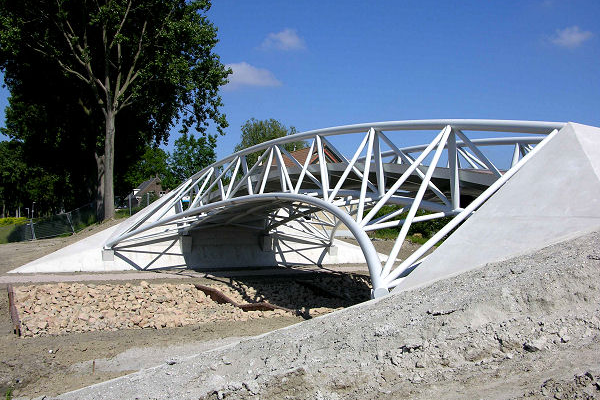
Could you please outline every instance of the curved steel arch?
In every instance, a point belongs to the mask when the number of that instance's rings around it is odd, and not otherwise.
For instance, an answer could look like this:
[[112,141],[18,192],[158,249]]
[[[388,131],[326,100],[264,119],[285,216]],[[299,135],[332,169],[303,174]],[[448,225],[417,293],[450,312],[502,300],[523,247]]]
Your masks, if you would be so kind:
[[[199,171],[174,190],[132,218],[110,237],[103,247],[110,250],[126,244],[142,245],[147,241],[174,234],[183,234],[210,226],[250,226],[270,235],[280,227],[300,222],[302,234],[314,239],[331,243],[337,229],[342,225],[346,226],[358,242],[365,256],[373,285],[373,296],[379,297],[395,286],[422,261],[424,254],[455,227],[467,218],[501,186],[545,143],[547,136],[561,128],[562,122],[471,120],[444,120],[393,121],[343,126],[304,132],[256,145],[231,155]],[[443,217],[454,217],[441,230],[404,261],[396,260],[412,223]],[[384,263],[380,261],[367,233],[387,228],[399,229],[395,244]],[[400,146],[401,131],[439,131],[430,143],[417,146]],[[347,135],[364,132],[361,142],[347,158],[327,137]],[[485,153],[487,146],[510,146],[508,168],[498,168]],[[285,143],[307,141],[306,159],[299,159],[284,148]],[[495,133],[521,133],[529,136],[472,138],[468,136]],[[246,156],[259,152],[258,162],[247,166]],[[428,214],[416,215],[419,209],[427,210]],[[446,160],[446,166],[440,166],[440,160]],[[403,213],[407,214],[401,221],[397,218]]]

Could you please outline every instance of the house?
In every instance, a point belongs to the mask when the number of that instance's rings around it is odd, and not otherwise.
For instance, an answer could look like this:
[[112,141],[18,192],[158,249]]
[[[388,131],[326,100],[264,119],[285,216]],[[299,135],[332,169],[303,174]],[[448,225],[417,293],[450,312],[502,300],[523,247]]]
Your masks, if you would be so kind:
[[[339,163],[343,161],[327,144],[324,144],[323,150],[326,163]],[[306,161],[310,148],[311,147],[306,147],[289,153],[299,164],[303,166]],[[310,156],[310,160],[309,164],[319,164],[319,158],[317,148],[313,148],[313,152]],[[283,162],[286,167],[297,167],[297,164],[286,155],[282,153]],[[278,165],[276,156],[272,162],[273,167]]]
[[136,207],[140,205],[146,205],[150,202],[158,197],[162,197],[166,192],[162,190],[161,182],[160,178],[156,177],[155,177],[143,182],[128,195],[126,199],[128,205],[131,200],[130,207]]

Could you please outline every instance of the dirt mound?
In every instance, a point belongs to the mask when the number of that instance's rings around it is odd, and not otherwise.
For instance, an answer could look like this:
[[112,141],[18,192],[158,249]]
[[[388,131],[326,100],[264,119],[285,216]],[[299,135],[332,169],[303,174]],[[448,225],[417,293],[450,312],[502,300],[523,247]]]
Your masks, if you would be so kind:
[[163,365],[59,397],[64,399],[129,398],[179,398],[242,399],[259,397],[263,399],[295,398],[340,399],[409,398],[539,398],[549,395],[567,398],[600,398],[598,379],[600,372],[600,295],[598,275],[600,268],[600,233],[593,233],[549,247],[535,253],[488,266],[414,291],[402,293],[352,307],[225,348],[203,353],[172,365]]

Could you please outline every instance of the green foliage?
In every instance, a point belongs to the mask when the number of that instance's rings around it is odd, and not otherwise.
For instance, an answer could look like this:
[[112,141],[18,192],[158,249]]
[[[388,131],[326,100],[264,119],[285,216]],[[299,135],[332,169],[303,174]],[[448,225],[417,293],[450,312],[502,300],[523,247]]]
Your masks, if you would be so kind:
[[10,209],[14,209],[22,205],[20,197],[21,189],[18,184],[24,179],[27,172],[27,167],[23,160],[22,144],[18,142],[6,142],[0,142],[0,196],[6,208]]
[[147,146],[145,151],[138,162],[132,165],[124,177],[125,186],[126,190],[121,193],[126,193],[137,187],[143,182],[155,176],[159,176],[163,188],[169,189],[174,187],[172,173],[169,166],[169,154],[162,149],[154,146]]
[[125,187],[121,193],[128,193],[143,182],[155,176],[160,178],[162,188],[166,190],[173,189],[190,176],[216,161],[216,135],[201,136],[197,138],[192,134],[185,133],[176,140],[172,155],[155,146],[147,146],[146,150],[137,163],[133,164],[124,176]]
[[131,210],[127,207],[115,211],[115,218],[119,219],[126,218],[130,217],[130,216],[135,214],[154,202],[160,197],[155,193],[150,193],[149,198],[144,195],[139,205],[131,208]]
[[[83,196],[89,199],[95,195],[97,156],[99,172],[105,167],[105,195],[113,192],[113,163],[115,167],[114,175],[120,180],[131,163],[144,153],[146,144],[165,142],[172,127],[179,123],[185,133],[193,127],[204,135],[211,120],[219,134],[228,124],[220,110],[223,102],[218,94],[219,85],[226,84],[229,71],[213,51],[217,41],[216,29],[205,16],[211,2],[204,0],[151,0],[135,3],[131,0],[94,1],[90,0],[64,0],[47,2],[36,0],[0,0],[0,66],[11,94],[5,133],[14,138],[20,138],[38,157],[34,160],[60,179],[53,182],[46,179],[39,185],[51,186],[60,201],[82,203],[73,197]],[[49,162],[53,157],[56,165]]]
[[85,104],[105,110],[120,110],[135,103],[144,103],[144,109],[162,132],[171,126],[173,117],[180,118],[185,131],[194,125],[199,132],[205,132],[209,120],[214,121],[219,132],[228,124],[218,109],[222,104],[217,88],[225,83],[229,72],[212,51],[217,42],[216,29],[205,15],[210,8],[210,0],[149,0],[135,4],[130,0],[113,0],[105,3],[92,0],[64,0],[53,2],[34,0],[0,0],[0,61],[3,68],[11,72],[29,62],[41,61],[68,76],[72,84],[79,82],[87,88],[82,95]]
[[[274,119],[262,120],[257,120],[252,118],[244,123],[241,128],[242,133],[240,143],[235,148],[236,152],[247,148],[267,141],[297,133],[295,127],[291,126],[289,129],[279,121]],[[284,148],[288,151],[294,151],[306,147],[306,144],[303,140],[284,144]],[[254,165],[263,152],[257,152],[246,155],[246,160],[249,167]]]
[[8,388],[5,394],[5,400],[12,400],[13,396],[13,388]]
[[[408,231],[407,238],[415,243],[423,244],[445,226],[453,217],[444,217],[427,221],[415,222],[411,225]],[[398,236],[401,226],[397,228],[385,228],[373,232],[373,236],[384,239],[394,239]],[[385,205],[377,212],[373,219],[381,217],[402,208],[400,206],[392,205]],[[387,221],[393,221],[402,220],[406,218],[409,212],[405,212]],[[423,210],[418,210],[415,216],[421,216],[430,214],[431,213]],[[365,211],[365,215],[369,212],[368,211]]]
[[[6,79],[11,73],[13,77],[10,81],[11,96],[6,111],[6,126],[0,129],[2,133],[19,142],[22,150],[20,158],[25,168],[42,170],[44,174],[53,176],[54,180],[43,179],[37,184],[45,182],[47,198],[50,202],[48,207],[55,211],[74,208],[91,201],[96,191],[96,144],[102,133],[103,115],[90,111],[89,104],[85,106],[80,94],[85,92],[85,87],[73,86],[63,74],[53,69],[51,64],[37,63],[7,72]],[[143,146],[148,140],[149,130],[147,121],[133,107],[125,110],[117,116],[117,124],[129,134],[116,137],[116,146],[128,150],[116,153],[116,165],[124,170],[143,150]],[[28,193],[28,198],[22,198],[20,203],[29,204],[34,200],[38,205],[41,200],[32,193]]]
[[124,219],[130,217],[129,211],[128,207],[127,209],[119,209],[115,211],[115,219]]
[[61,189],[59,175],[29,162],[25,144],[19,141],[13,140],[0,142],[0,201],[10,213],[19,207],[31,207],[32,202],[36,201],[35,210],[36,215],[58,211],[59,205],[53,195]]
[[9,217],[5,218],[0,218],[0,226],[5,226],[19,224],[23,224],[27,222],[27,218],[23,217],[18,217],[20,218],[14,217]]
[[170,160],[172,175],[177,185],[192,175],[216,161],[216,155],[215,151],[216,145],[216,135],[209,135],[195,138],[193,134],[184,134],[175,141],[175,147]]
[[98,219],[95,210],[95,203],[90,203],[86,205],[75,210],[71,211],[71,220],[72,226],[74,231],[77,232],[85,228],[94,224],[98,223]]

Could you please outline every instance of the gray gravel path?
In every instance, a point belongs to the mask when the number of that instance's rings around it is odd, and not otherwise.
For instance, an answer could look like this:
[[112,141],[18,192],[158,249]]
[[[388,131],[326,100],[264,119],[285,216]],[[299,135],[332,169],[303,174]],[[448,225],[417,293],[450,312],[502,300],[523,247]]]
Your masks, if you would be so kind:
[[168,398],[189,399],[282,399],[481,398],[597,398],[600,394],[600,334],[600,233],[596,232],[530,254],[487,266],[415,291],[401,293],[365,303],[241,342],[152,368],[60,396],[61,399],[164,399]]
[[285,268],[266,268],[227,270],[209,273],[184,269],[180,271],[175,270],[151,271],[118,272],[96,273],[54,274],[14,274],[0,275],[0,284],[46,283],[63,282],[117,281],[132,280],[171,279],[203,278],[222,277],[254,276],[258,277],[271,276],[296,275],[305,273],[324,272],[368,272],[367,267],[363,264],[351,264],[347,265],[334,265],[323,267],[313,266]]
[[111,273],[100,273],[88,274],[84,273],[74,274],[15,274],[0,276],[0,284],[42,283],[67,282],[107,281],[136,280],[163,279],[177,279],[193,277],[176,274],[167,273],[145,272],[137,271],[135,272]]
[[137,347],[129,349],[111,358],[96,359],[74,364],[71,368],[73,372],[82,373],[89,373],[93,370],[97,371],[114,372],[136,371],[145,368],[153,367],[161,364],[176,363],[200,352],[211,350],[236,343],[240,341],[240,337],[230,337],[226,338],[207,341],[198,341],[164,347],[159,346],[141,347]]

